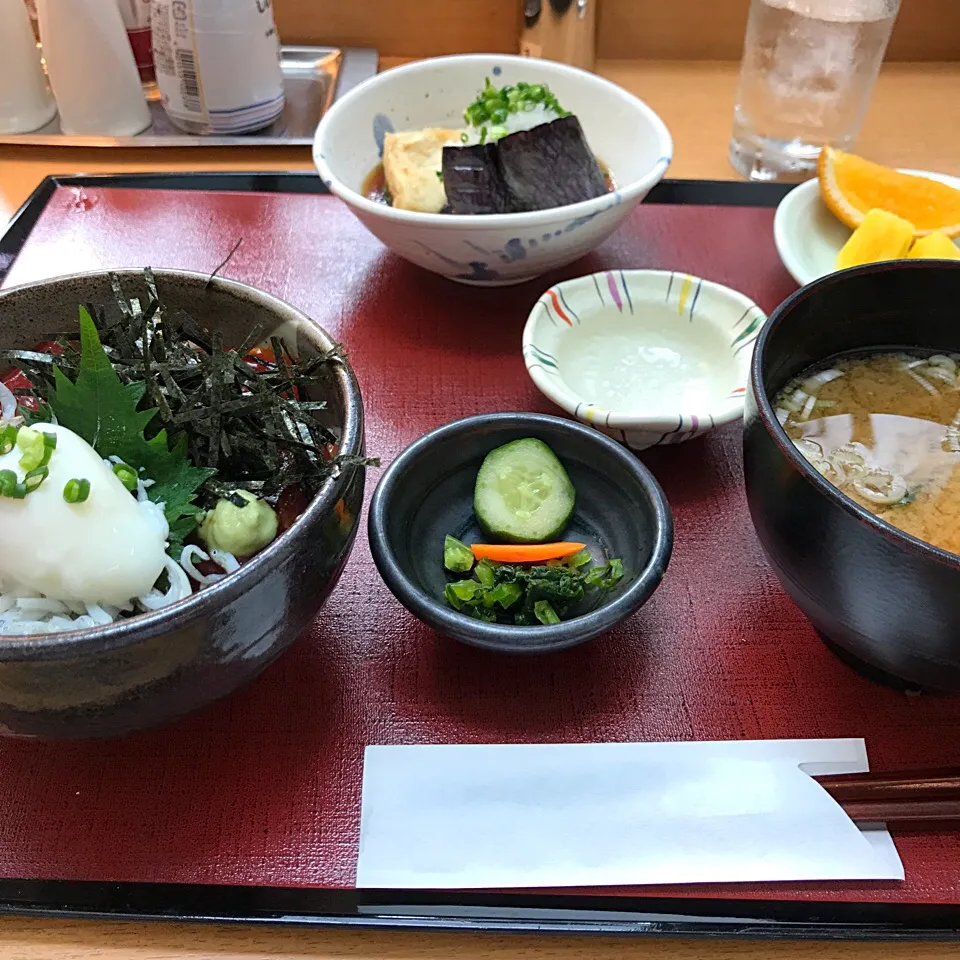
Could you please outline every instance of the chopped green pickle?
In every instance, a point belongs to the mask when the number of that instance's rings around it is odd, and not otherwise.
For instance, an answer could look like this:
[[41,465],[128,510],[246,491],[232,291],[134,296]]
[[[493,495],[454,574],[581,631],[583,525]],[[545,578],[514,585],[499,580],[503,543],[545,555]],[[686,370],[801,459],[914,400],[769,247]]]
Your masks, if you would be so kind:
[[537,601],[534,605],[534,614],[539,622],[545,625],[552,625],[562,622],[556,612],[548,601]]
[[475,571],[477,578],[484,587],[493,587],[495,583],[494,563],[486,559],[480,561]]
[[444,565],[446,570],[453,572],[469,572],[474,566],[474,557],[471,549],[455,537],[447,535],[444,542]]
[[[473,577],[448,582],[445,587],[445,599],[452,608],[468,616],[487,622],[525,626],[554,625],[583,611],[579,607],[587,599],[595,601],[598,595],[613,589],[624,576],[623,564],[618,558],[593,567],[590,552],[585,550],[566,559],[543,564],[519,564],[497,563],[484,558],[473,567]],[[464,546],[453,537],[446,537],[444,553],[445,567],[449,570],[451,544]]]

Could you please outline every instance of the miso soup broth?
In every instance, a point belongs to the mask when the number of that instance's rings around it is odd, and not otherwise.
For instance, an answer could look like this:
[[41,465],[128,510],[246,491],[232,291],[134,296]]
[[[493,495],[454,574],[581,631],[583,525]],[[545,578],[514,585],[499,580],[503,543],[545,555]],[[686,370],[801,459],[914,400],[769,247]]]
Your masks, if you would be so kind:
[[960,393],[960,355],[927,355],[880,351],[875,354],[837,358],[803,372],[779,391],[773,403],[778,419],[803,456],[826,478],[867,510],[905,532],[942,549],[960,554]]

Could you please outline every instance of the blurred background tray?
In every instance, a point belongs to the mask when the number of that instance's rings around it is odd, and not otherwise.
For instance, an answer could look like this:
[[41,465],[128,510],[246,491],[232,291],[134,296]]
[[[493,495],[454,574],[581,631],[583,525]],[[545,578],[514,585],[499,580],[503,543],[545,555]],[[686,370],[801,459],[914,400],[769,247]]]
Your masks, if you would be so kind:
[[[663,586],[637,616],[590,644],[550,656],[517,658],[483,652],[437,636],[401,608],[378,578],[363,534],[325,612],[259,680],[233,697],[172,725],[113,742],[48,744],[0,739],[0,878],[0,911],[482,929],[771,936],[956,938],[960,932],[960,833],[897,836],[908,879],[903,883],[774,884],[506,892],[358,891],[354,888],[363,747],[370,743],[610,741],[864,736],[875,770],[955,764],[960,732],[960,697],[907,696],[865,678],[833,656],[784,593],[760,552],[744,501],[738,424],[699,440],[643,453],[675,510],[676,546]],[[210,271],[244,238],[224,272],[298,305],[346,345],[364,391],[368,451],[388,462],[417,436],[445,422],[482,411],[525,410],[558,413],[529,382],[519,348],[524,320],[543,288],[563,276],[638,266],[683,270],[735,287],[768,311],[795,289],[772,245],[773,208],[786,188],[755,184],[663,182],[600,250],[557,274],[518,287],[486,290],[459,286],[410,266],[387,251],[312,174],[210,174],[48,179],[0,239],[0,280],[9,285],[85,269],[148,265]]]
[[135,137],[107,137],[73,136],[61,133],[59,115],[38,131],[26,134],[0,136],[0,144],[93,147],[272,146],[312,144],[314,132],[322,116],[333,102],[361,82],[375,75],[378,70],[378,55],[376,50],[360,48],[341,48],[306,46],[282,46],[281,58],[286,103],[283,115],[263,130],[240,136],[198,136],[185,133],[173,125],[161,106],[159,92],[155,86],[148,95],[148,103],[153,120],[151,127]]

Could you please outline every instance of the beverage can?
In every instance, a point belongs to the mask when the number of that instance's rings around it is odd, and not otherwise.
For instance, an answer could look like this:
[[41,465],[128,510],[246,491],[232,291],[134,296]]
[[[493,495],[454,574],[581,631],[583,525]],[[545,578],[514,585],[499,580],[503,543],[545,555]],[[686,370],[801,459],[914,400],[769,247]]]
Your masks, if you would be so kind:
[[155,79],[152,48],[151,13],[152,0],[117,0],[134,55],[135,60],[142,82],[149,83]]
[[283,112],[285,101],[280,59],[280,45],[273,17],[272,0],[152,0],[152,19],[154,64],[163,107],[175,125],[188,132],[206,135],[234,135],[258,130],[274,122]]

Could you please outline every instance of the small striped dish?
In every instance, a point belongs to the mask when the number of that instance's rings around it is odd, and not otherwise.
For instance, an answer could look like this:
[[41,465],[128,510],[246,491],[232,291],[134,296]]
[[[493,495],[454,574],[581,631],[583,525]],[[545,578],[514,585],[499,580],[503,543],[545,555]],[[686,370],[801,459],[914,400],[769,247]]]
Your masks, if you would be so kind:
[[753,345],[766,318],[758,306],[738,291],[680,272],[649,270],[615,270],[573,279],[553,286],[538,299],[524,330],[523,352],[527,370],[538,389],[561,408],[635,449],[682,442],[742,417]]

